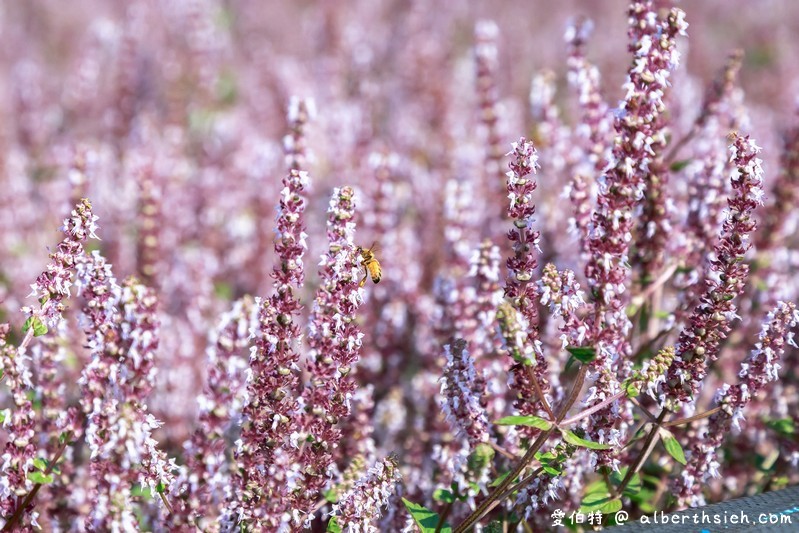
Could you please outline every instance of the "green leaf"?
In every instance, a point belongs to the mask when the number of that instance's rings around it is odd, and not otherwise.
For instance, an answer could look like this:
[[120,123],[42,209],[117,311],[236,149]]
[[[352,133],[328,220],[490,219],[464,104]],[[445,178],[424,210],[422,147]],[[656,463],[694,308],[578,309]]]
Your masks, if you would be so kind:
[[213,287],[214,291],[214,295],[220,299],[227,301],[231,300],[233,296],[233,290],[232,286],[228,283],[221,281],[219,281],[214,283]]
[[[625,488],[624,493],[625,496],[632,497],[641,491],[642,485],[640,474],[637,471],[632,477]],[[628,467],[623,467],[617,473],[616,471],[612,472],[610,478],[612,483],[617,486],[620,486],[628,471]]]
[[489,487],[495,487],[500,485],[510,473],[511,472],[505,472],[498,477],[489,484]]
[[33,465],[37,470],[44,471],[47,469],[47,462],[42,458],[37,458],[33,460]]
[[556,467],[549,464],[544,464],[542,467],[543,471],[553,476],[560,476],[562,473],[562,469],[560,469]]
[[564,368],[564,372],[568,372],[568,371],[573,365],[576,360],[576,358],[570,355]]
[[577,436],[575,433],[569,430],[562,430],[562,434],[564,441],[575,446],[588,448],[595,450],[607,450],[611,448],[609,445],[602,444],[587,440]]
[[[438,514],[418,504],[411,502],[404,498],[401,499],[422,533],[434,533],[440,519]],[[443,533],[452,533],[451,526],[445,523],[440,530]]]
[[690,159],[686,159],[684,160],[676,161],[671,164],[670,166],[670,170],[674,172],[678,172],[684,169],[690,164],[692,160]]
[[131,497],[137,497],[148,501],[152,499],[152,495],[150,491],[149,487],[136,484],[131,487],[130,492]]
[[36,318],[33,323],[34,336],[37,337],[44,335],[48,332],[48,328],[40,319]]
[[604,480],[600,479],[592,483],[585,488],[584,497],[585,499],[588,495],[600,493],[604,495],[605,494],[610,494]]
[[672,433],[661,428],[661,437],[663,440],[664,446],[667,452],[678,462],[683,465],[686,465],[686,459],[682,447]]
[[337,503],[339,495],[335,487],[329,489],[324,492],[323,496],[326,501],[330,503]]
[[497,425],[528,426],[543,430],[548,430],[552,428],[552,423],[539,417],[533,416],[518,416],[510,416],[504,417],[494,422]]
[[51,475],[46,475],[42,472],[35,471],[28,473],[27,477],[31,481],[35,483],[44,485],[52,483],[54,481],[54,477]]
[[566,348],[569,353],[582,363],[588,363],[592,361],[596,358],[596,352],[594,348],[590,347],[578,347],[570,346]]
[[160,494],[163,494],[165,490],[165,487],[163,483],[159,482],[156,487],[156,492]]
[[440,502],[447,503],[452,503],[455,501],[455,497],[452,492],[444,489],[436,489],[433,494],[433,499]]
[[622,387],[625,391],[627,397],[632,398],[638,397],[640,393],[638,387],[633,379],[628,379],[623,382]]
[[492,464],[496,452],[494,450],[488,443],[480,443],[475,448],[473,452],[469,455],[467,463],[470,471],[473,472],[480,472]]
[[789,418],[782,419],[777,419],[766,421],[766,425],[781,435],[788,437],[793,436],[796,432],[793,420]]
[[336,516],[332,516],[328,522],[326,531],[332,533],[340,533],[343,531],[342,530],[338,523],[337,518]]
[[550,475],[557,476],[562,474],[562,466],[561,464],[562,458],[550,452],[543,453],[537,452],[534,457],[542,464],[543,470]]
[[35,316],[30,316],[25,322],[23,328],[23,333],[27,333],[33,327],[34,336],[37,337],[44,335],[48,332],[47,326],[43,323],[39,317]]
[[617,498],[612,497],[608,488],[603,480],[598,480],[587,487],[583,498],[579,512],[583,513],[587,513],[595,511],[600,511],[604,513],[614,513],[621,509],[621,501]]
[[2,425],[5,421],[8,416],[10,416],[10,409],[0,410],[0,425]]
[[622,509],[622,501],[619,499],[613,499],[608,502],[597,510],[605,514],[613,514],[617,512]]

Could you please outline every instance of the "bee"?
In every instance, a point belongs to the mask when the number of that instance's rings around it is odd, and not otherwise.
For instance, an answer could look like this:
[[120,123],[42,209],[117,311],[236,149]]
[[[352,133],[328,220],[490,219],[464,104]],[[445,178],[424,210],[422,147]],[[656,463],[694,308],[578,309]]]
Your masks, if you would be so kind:
[[359,287],[363,287],[366,282],[367,277],[371,276],[372,281],[375,283],[379,283],[382,276],[382,270],[379,261],[375,258],[376,243],[374,243],[370,248],[356,247],[356,252],[360,257],[360,263],[365,269],[365,273],[359,284]]

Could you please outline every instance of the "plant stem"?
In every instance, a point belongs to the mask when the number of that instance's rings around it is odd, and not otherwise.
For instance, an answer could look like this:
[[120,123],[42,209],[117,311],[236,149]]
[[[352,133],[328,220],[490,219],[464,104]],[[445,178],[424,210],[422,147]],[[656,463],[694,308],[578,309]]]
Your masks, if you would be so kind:
[[497,506],[507,497],[531,483],[543,470],[543,468],[538,468],[531,474],[509,488],[502,494],[486,509],[486,513],[490,512]]
[[167,510],[170,515],[173,514],[173,510],[167,499],[165,494],[163,492],[159,492],[159,496],[160,496]]
[[611,482],[610,478],[608,474],[607,468],[603,467],[601,470],[601,474],[605,483],[605,485],[610,493],[611,497],[615,499],[619,493],[616,492],[615,488]]
[[[4,532],[13,530],[16,524],[22,517],[26,508],[30,505],[33,500],[42,486],[42,484],[37,483],[19,506],[15,510],[12,516],[6,523],[1,531]],[[55,466],[68,445],[68,439],[65,439],[58,449],[53,459],[46,469],[44,475],[49,476],[52,472]]]
[[651,430],[647,437],[641,452],[633,463],[629,468],[623,480],[617,489],[619,494],[623,494],[624,490],[643,463],[649,455],[656,442],[655,438],[659,434],[659,430],[669,410],[663,409],[655,421]]
[[499,498],[534,458],[535,454],[543,445],[554,430],[554,427],[542,432],[533,443],[519,463],[489,495],[456,529],[454,533],[463,533],[468,530],[488,512],[487,510],[492,503],[499,500]]
[[573,424],[608,406],[625,395],[625,391],[620,391],[611,396],[600,403],[593,406],[559,423],[562,428]]
[[557,416],[557,422],[560,423],[564,418],[576,401],[583,386],[588,369],[588,365],[582,365],[575,380],[575,382],[570,393]]
[[545,397],[535,374],[532,367],[527,367],[528,373],[533,385],[535,392],[542,404],[544,409],[547,413],[550,421],[555,421],[555,416]]
[[445,523],[446,519],[451,512],[454,500],[449,502],[448,502],[445,508],[443,513],[441,514],[438,522],[435,529],[435,533],[440,533],[441,530]]
[[[629,400],[637,407],[648,417],[650,421],[655,422],[657,418],[653,415],[635,398],[630,397]],[[665,425],[668,426],[668,424]]]
[[663,427],[671,427],[680,425],[688,423],[708,417],[720,411],[722,407],[716,407],[714,408],[694,416],[689,417],[668,422],[663,425]]
[[517,456],[498,444],[493,442],[487,443],[496,451],[508,459],[515,461],[520,458]]
[[644,304],[648,297],[652,295],[656,290],[664,285],[671,277],[678,268],[678,264],[674,263],[666,268],[656,280],[646,286],[646,289],[631,299],[631,305],[638,307]]
[[[492,508],[492,504],[496,501],[500,501],[501,497],[506,497],[505,491],[513,481],[533,460],[537,451],[541,448],[557,426],[553,425],[551,429],[541,432],[519,463],[474,511],[456,528],[455,533],[464,533],[476,524]],[[571,391],[564,403],[556,419],[556,424],[560,422],[575,402],[583,386],[588,369],[588,365],[582,365]]]

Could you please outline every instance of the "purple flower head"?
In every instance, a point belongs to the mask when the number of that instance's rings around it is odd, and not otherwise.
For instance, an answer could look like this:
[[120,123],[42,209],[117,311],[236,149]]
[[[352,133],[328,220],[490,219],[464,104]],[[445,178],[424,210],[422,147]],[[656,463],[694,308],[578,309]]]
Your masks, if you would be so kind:
[[763,200],[761,160],[756,156],[760,149],[748,137],[735,134],[730,150],[737,170],[731,177],[733,195],[728,201],[728,207],[715,251],[715,259],[711,262],[710,275],[706,282],[705,291],[689,319],[689,324],[681,333],[676,346],[677,355],[669,368],[660,399],[664,406],[675,408],[696,395],[707,373],[707,362],[717,360],[720,342],[725,339],[731,328],[731,322],[738,317],[734,298],[742,293],[749,269],[742,260],[751,246],[750,237],[756,226],[752,213]]
[[442,379],[441,392],[443,399],[442,408],[447,418],[456,430],[467,438],[472,449],[481,443],[487,442],[489,438],[488,425],[485,410],[481,404],[485,385],[482,378],[477,374],[465,340],[457,339],[450,345],[445,345],[444,350],[447,361]]
[[799,322],[799,312],[793,303],[778,302],[775,308],[768,313],[754,348],[741,366],[738,383],[731,385],[725,384],[715,393],[714,404],[721,409],[710,417],[703,438],[694,444],[689,461],[677,483],[680,505],[696,506],[705,504],[701,490],[711,477],[719,477],[719,462],[718,451],[731,429],[741,430],[740,422],[744,419],[743,411],[747,406],[767,384],[778,380],[779,362],[788,345],[796,347],[793,330]]
[[98,228],[96,222],[98,217],[93,214],[91,203],[86,199],[82,199],[71,212],[70,216],[64,220],[61,230],[65,235],[65,239],[60,242],[55,251],[50,254],[51,261],[37,279],[35,284],[31,285],[32,291],[31,295],[37,298],[41,304],[41,310],[26,308],[22,310],[31,317],[40,317],[50,327],[55,327],[62,318],[64,307],[63,300],[69,297],[72,284],[74,266],[78,257],[83,253],[83,243],[89,238],[98,238],[95,232]]
[[336,519],[342,530],[347,532],[378,533],[376,523],[381,514],[382,508],[386,506],[397,485],[401,478],[396,458],[391,456],[373,465],[364,476],[360,478],[350,490],[344,494],[339,503],[333,506],[332,514]]

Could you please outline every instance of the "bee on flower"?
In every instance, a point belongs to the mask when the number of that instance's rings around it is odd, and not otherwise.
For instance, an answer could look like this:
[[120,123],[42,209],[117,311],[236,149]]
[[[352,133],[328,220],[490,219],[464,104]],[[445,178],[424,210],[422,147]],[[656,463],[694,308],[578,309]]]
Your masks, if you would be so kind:
[[374,283],[379,283],[382,276],[382,269],[380,264],[375,255],[377,248],[375,242],[371,247],[367,248],[359,247],[361,246],[356,247],[356,252],[360,257],[360,264],[364,267],[365,271],[364,276],[359,283],[359,287],[363,287],[368,277],[370,277]]

